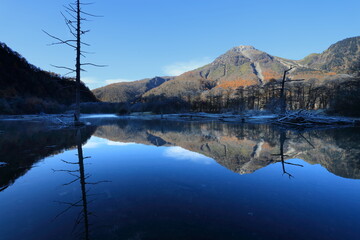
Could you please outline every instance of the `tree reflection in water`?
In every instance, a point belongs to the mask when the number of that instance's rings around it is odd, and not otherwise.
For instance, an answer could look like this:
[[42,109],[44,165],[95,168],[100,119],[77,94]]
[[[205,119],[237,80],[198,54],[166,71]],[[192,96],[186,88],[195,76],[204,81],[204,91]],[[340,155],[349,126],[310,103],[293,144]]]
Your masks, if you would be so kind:
[[[287,138],[286,136],[286,132],[285,130],[281,130],[280,133],[279,145],[280,153],[278,154],[273,154],[273,156],[280,156],[280,162],[281,160],[283,174],[289,175],[288,176],[289,178],[293,178],[294,176],[288,172],[286,171],[285,164],[296,166],[303,167],[303,165],[291,163],[292,162],[285,162],[285,157],[292,157],[284,154],[284,144]],[[303,135],[300,134],[302,137],[306,139]]]
[[73,232],[75,232],[77,228],[82,222],[85,230],[79,233],[79,237],[85,240],[90,240],[90,231],[89,216],[94,215],[90,210],[89,212],[88,204],[94,201],[93,200],[89,202],[88,199],[90,196],[94,196],[94,194],[89,194],[90,189],[87,189],[87,185],[94,185],[102,183],[109,182],[110,181],[103,181],[91,182],[87,181],[92,175],[85,173],[84,160],[92,157],[89,156],[84,157],[83,153],[81,137],[81,130],[79,127],[76,131],[76,135],[77,151],[78,162],[72,162],[61,160],[63,162],[67,164],[74,165],[78,165],[78,169],[74,170],[54,170],[54,172],[64,172],[76,178],[71,181],[67,183],[63,184],[63,186],[67,186],[72,184],[76,182],[80,182],[81,195],[80,199],[75,202],[64,202],[56,201],[59,203],[68,206],[54,218],[56,219],[71,209],[75,207],[80,207],[81,211],[79,212],[74,224]]

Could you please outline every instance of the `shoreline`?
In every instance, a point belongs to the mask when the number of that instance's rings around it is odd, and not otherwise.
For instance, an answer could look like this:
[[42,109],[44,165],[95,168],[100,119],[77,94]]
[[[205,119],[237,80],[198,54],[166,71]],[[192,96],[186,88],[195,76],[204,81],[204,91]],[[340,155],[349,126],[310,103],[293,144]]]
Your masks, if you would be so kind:
[[[128,115],[104,114],[82,114],[81,117],[82,121],[89,124],[86,120],[95,119],[111,118],[124,119],[153,120],[189,121],[215,121],[237,123],[259,123],[270,124],[289,125],[277,122],[279,115],[273,114],[249,114],[249,113],[241,115],[228,113],[208,113],[200,112],[198,113],[186,113],[164,114],[135,113]],[[22,121],[41,122],[45,122],[51,125],[60,126],[73,126],[73,114],[34,114],[30,115],[0,115],[0,121]],[[360,118],[343,117],[339,116],[317,115],[313,115],[318,119],[332,121],[334,124],[330,122],[326,125],[358,125],[360,120]],[[293,125],[302,126],[302,123]],[[335,124],[337,123],[343,123],[341,124]]]

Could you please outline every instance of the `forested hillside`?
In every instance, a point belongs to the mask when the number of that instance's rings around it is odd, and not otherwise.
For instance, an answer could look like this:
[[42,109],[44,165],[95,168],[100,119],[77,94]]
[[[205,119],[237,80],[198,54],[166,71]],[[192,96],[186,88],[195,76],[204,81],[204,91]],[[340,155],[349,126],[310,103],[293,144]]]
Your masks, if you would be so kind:
[[[0,43],[0,83],[1,87],[0,92],[0,114],[15,114],[24,113],[55,112],[59,111],[62,105],[69,105],[75,102],[75,82],[71,79],[62,77],[54,73],[44,71],[28,63],[26,59],[3,43]],[[81,97],[83,102],[93,102],[98,101],[91,91],[83,84],[81,86]]]

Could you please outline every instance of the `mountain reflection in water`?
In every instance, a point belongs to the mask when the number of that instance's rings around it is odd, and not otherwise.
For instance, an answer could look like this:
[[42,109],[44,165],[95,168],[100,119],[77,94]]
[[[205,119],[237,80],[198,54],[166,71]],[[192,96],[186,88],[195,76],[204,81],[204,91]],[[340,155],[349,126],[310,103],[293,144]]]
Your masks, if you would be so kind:
[[360,234],[357,226],[360,222],[359,182],[360,174],[360,136],[359,128],[328,129],[299,132],[279,128],[271,125],[233,124],[217,122],[202,122],[121,120],[114,118],[102,119],[90,118],[92,125],[77,129],[48,129],[38,123],[0,122],[0,177],[0,233],[0,239],[8,240],[23,239],[84,239],[88,240],[105,239],[288,239],[355,239]]
[[210,157],[223,166],[237,173],[242,174],[252,173],[273,163],[281,162],[280,149],[285,160],[290,159],[301,159],[311,164],[319,164],[336,175],[342,177],[356,179],[360,179],[360,128],[323,129],[310,131],[303,133],[278,128],[270,125],[230,124],[215,122],[172,122],[150,121],[122,121],[107,121],[107,125],[99,126],[93,135],[113,141],[124,143],[137,143],[158,146],[177,146]]

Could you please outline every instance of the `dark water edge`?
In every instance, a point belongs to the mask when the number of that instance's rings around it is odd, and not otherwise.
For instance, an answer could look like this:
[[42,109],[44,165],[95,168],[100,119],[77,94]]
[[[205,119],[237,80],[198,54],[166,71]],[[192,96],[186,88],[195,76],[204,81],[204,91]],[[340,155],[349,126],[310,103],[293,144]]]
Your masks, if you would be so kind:
[[359,236],[360,212],[360,132],[359,128],[324,129],[305,132],[297,132],[263,124],[238,124],[214,122],[194,122],[152,121],[108,119],[104,120],[88,119],[94,123],[80,129],[48,129],[38,123],[0,122],[0,129],[0,177],[0,239],[184,239],[355,239]]

